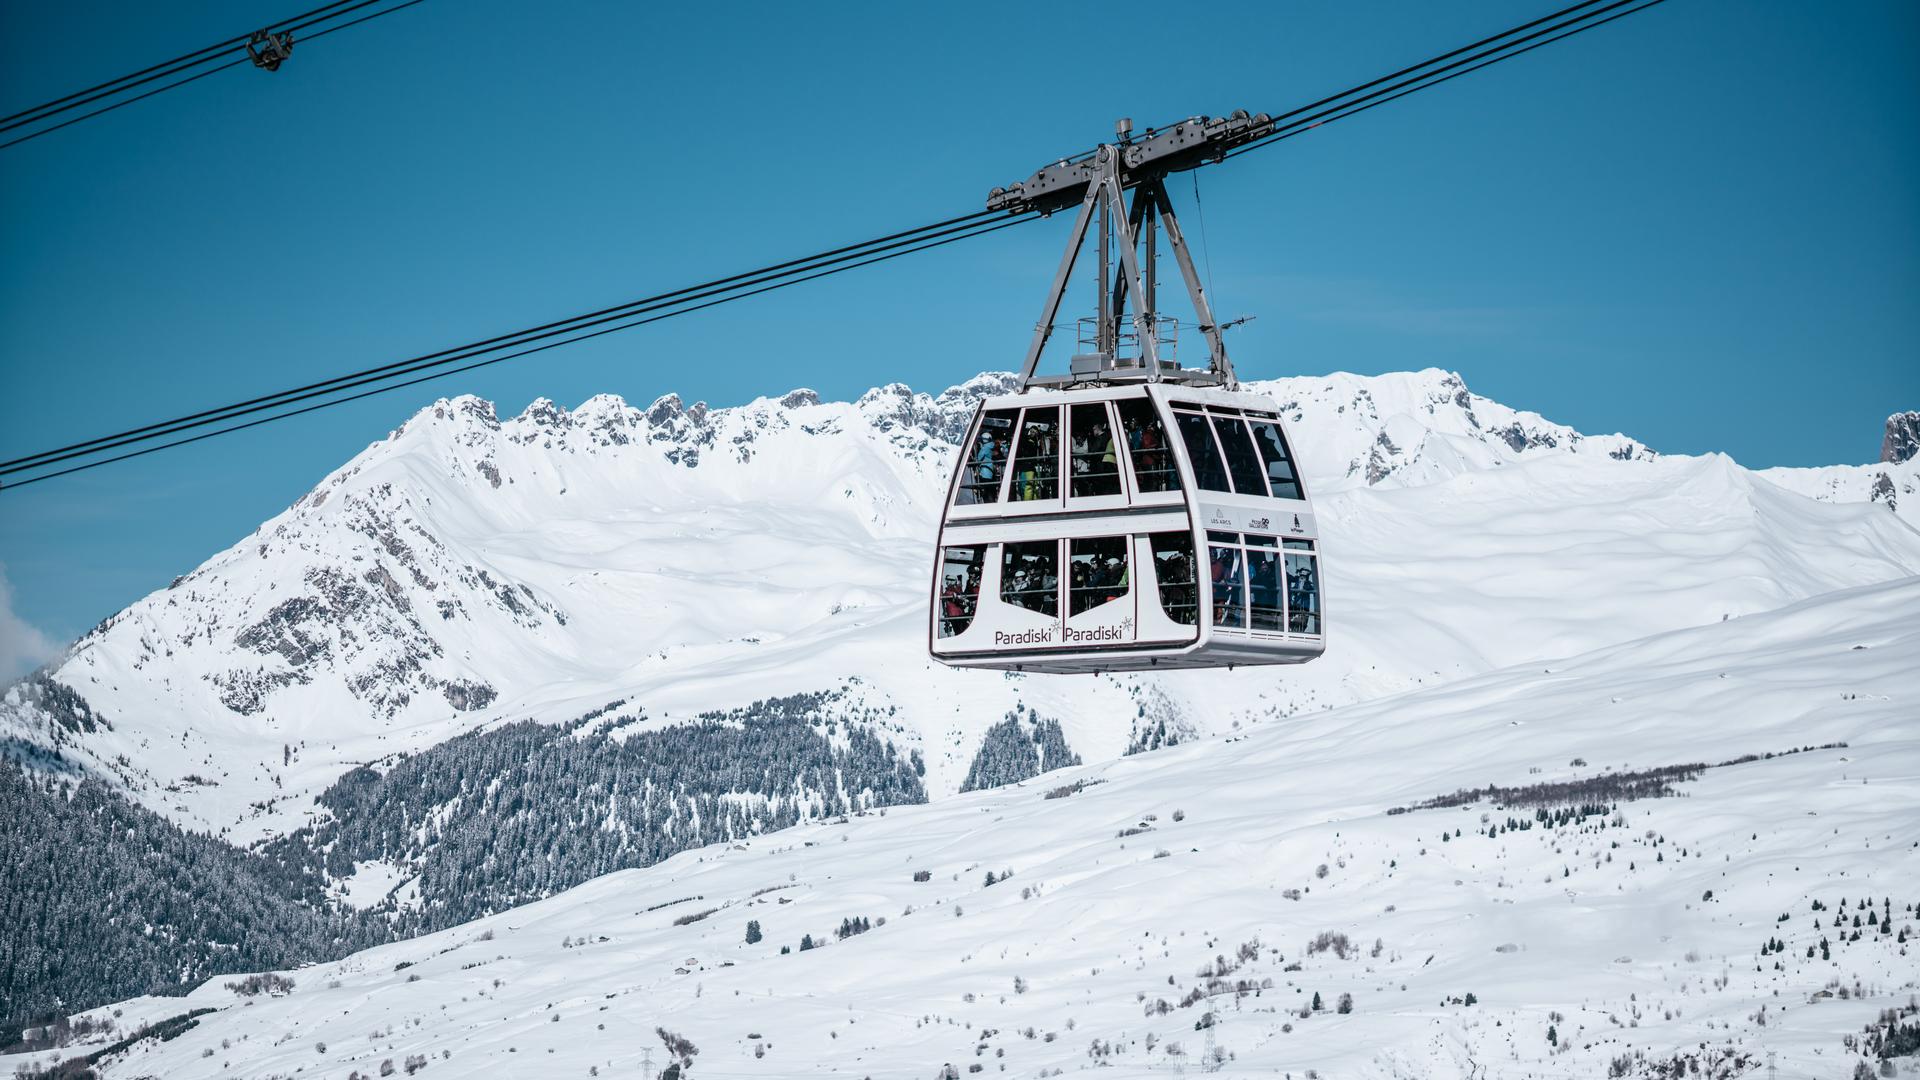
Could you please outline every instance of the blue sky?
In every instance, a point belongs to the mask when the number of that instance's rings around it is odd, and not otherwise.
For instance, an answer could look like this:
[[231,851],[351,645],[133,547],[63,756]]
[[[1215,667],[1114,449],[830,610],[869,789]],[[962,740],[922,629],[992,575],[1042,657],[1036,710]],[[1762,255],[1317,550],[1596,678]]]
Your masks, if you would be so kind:
[[[1071,4],[1032,9],[866,4],[641,5],[600,0],[433,0],[300,48],[277,75],[238,68],[0,154],[0,454],[13,455],[539,322],[977,208],[988,189],[1102,137],[1121,114],[1143,125],[1239,107],[1279,111],[1545,12],[1540,0],[1221,5]],[[1651,11],[1199,174],[1219,310],[1260,316],[1234,342],[1244,376],[1452,367],[1478,392],[1592,432],[1624,431],[1665,452],[1726,451],[1748,466],[1871,461],[1887,413],[1920,403],[1920,8],[1893,0],[1831,4],[1673,0]],[[644,402],[668,391],[725,405],[803,385],[840,397],[894,379],[930,389],[1017,362],[1067,222],[1058,220],[0,497],[0,660],[74,635],[233,542],[434,397],[472,391],[514,412],[543,394],[569,405],[601,391]],[[0,47],[0,112],[10,112],[302,9],[212,0],[162,4],[8,4]],[[1093,50],[1108,26],[1139,32],[1111,62]]]

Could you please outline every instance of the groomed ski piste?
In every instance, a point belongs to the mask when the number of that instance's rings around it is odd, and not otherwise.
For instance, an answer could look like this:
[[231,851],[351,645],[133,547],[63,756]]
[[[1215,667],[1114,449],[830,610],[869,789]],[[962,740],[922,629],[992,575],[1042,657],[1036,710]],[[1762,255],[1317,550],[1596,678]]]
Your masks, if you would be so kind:
[[[1909,578],[1389,698],[1276,721],[1162,751],[1047,774],[1031,782],[698,850],[455,929],[286,974],[286,987],[247,994],[241,977],[217,979],[184,998],[144,998],[103,1010],[124,1030],[195,1011],[194,1026],[166,1042],[148,1038],[105,1064],[107,1076],[373,1077],[389,1067],[430,1077],[656,1076],[673,1058],[658,1028],[696,1047],[688,1077],[854,1077],[1047,1076],[1098,1068],[1103,1076],[1534,1077],[1682,1076],[1850,1077],[1861,1058],[1847,1039],[1920,992],[1920,918],[1920,712],[1920,579]],[[1610,777],[1590,815],[1538,818],[1525,788]],[[1421,802],[1488,784],[1517,790],[1432,809]],[[1670,795],[1618,795],[1638,775]]]

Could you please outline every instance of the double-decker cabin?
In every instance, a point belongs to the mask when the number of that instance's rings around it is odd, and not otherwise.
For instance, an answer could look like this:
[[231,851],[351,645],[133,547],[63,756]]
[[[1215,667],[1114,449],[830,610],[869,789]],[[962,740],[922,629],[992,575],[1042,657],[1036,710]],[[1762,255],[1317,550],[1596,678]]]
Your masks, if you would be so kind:
[[1275,401],[1261,395],[1167,381],[1059,390],[1039,388],[983,401],[961,446],[938,541],[929,631],[932,656],[948,665],[1062,673],[1299,663],[1321,655],[1325,640],[1315,519]]

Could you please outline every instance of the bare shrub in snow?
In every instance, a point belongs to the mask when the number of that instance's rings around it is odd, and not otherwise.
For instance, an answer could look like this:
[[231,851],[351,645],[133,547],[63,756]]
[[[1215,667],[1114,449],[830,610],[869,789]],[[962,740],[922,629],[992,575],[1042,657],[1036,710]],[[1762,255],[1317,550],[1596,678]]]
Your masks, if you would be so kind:
[[1322,931],[1307,945],[1307,953],[1311,955],[1331,950],[1340,959],[1347,959],[1352,948],[1349,938],[1342,932]]
[[697,1047],[687,1038],[679,1033],[671,1032],[663,1027],[656,1027],[656,1032],[669,1054],[678,1059],[678,1064],[683,1071],[691,1067],[691,1059],[699,1053]]
[[264,992],[273,995],[289,994],[294,988],[295,984],[293,979],[274,973],[252,975],[237,982],[226,983],[225,987],[242,996],[253,996]]

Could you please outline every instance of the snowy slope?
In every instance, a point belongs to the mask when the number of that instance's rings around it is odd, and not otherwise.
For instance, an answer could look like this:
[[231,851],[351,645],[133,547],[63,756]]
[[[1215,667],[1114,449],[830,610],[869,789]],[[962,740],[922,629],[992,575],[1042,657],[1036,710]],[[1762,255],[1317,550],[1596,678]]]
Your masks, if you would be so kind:
[[119,778],[136,798],[186,824],[250,841],[306,821],[313,795],[354,764],[387,760],[495,720],[568,720],[618,698],[641,702],[659,724],[773,695],[846,687],[897,718],[905,747],[922,749],[934,798],[956,791],[984,730],[1019,702],[1062,720],[1072,747],[1090,761],[1124,753],[1137,725],[1219,733],[1258,719],[1368,699],[1540,657],[1559,656],[1920,572],[1920,535],[1877,504],[1810,503],[1720,458],[1663,458],[1623,436],[1588,436],[1471,394],[1456,375],[1433,370],[1369,377],[1340,374],[1260,384],[1287,408],[1303,464],[1321,505],[1332,638],[1327,657],[1302,669],[1066,681],[951,672],[923,657],[925,573],[954,440],[979,396],[1006,388],[1009,375],[986,375],[934,397],[889,385],[852,402],[822,402],[806,390],[723,410],[666,397],[642,409],[603,395],[569,411],[542,400],[507,421],[475,397],[441,401],[370,447],[248,538],[104,624],[50,674],[83,708],[16,686],[0,709],[0,731],[49,745]]
[[[1579,1077],[1660,1075],[1651,1062],[1682,1054],[1722,1067],[1688,1075],[1757,1075],[1773,1053],[1782,1077],[1850,1077],[1856,1059],[1842,1040],[1918,989],[1920,854],[1913,834],[1920,797],[1920,577],[1622,644],[1550,665],[1528,664],[1381,701],[1253,725],[1239,734],[1049,775],[1036,782],[685,853],[477,923],[292,973],[292,993],[248,998],[212,984],[183,999],[139,999],[113,1011],[121,1028],[205,1007],[197,1028],[109,1062],[107,1076],[368,1075],[419,1056],[427,1077],[642,1076],[667,1061],[656,1025],[698,1046],[692,1077],[807,1076],[934,1077],[944,1062],[991,1075],[1036,1076],[1106,1064],[1112,1077],[1169,1075],[1217,1050],[1225,1075],[1357,1077]],[[1553,782],[1684,762],[1715,762],[1844,741],[1847,745],[1711,767],[1667,798],[1634,800],[1583,821],[1484,835],[1518,812],[1487,803],[1395,814],[1388,810],[1467,787]],[[1835,916],[1866,914],[1877,916],[1856,942]],[[869,918],[872,930],[836,941],[836,926]],[[1056,799],[1045,792],[1078,779],[1085,789]],[[805,933],[825,947],[786,955]],[[759,921],[766,939],[744,943],[747,920]],[[1899,933],[1878,930],[1883,902]],[[1352,942],[1315,950],[1323,933]]]
[[1920,527],[1920,410],[1892,414],[1887,420],[1879,463],[1867,465],[1840,465],[1805,468],[1773,468],[1760,471],[1758,475],[1779,486],[1817,500],[1836,503],[1873,502],[1885,506],[1910,524]]
[[1759,471],[1755,474],[1787,490],[1824,502],[1849,503],[1871,502],[1882,505],[1910,524],[1920,528],[1920,459],[1910,459],[1904,462],[1863,465],[1838,465],[1804,468],[1777,467]]

